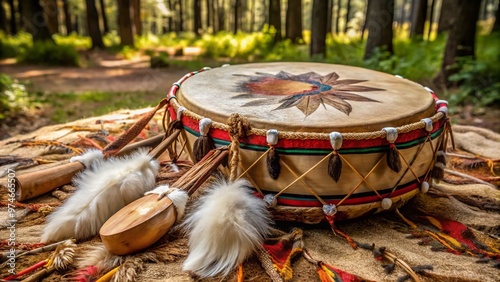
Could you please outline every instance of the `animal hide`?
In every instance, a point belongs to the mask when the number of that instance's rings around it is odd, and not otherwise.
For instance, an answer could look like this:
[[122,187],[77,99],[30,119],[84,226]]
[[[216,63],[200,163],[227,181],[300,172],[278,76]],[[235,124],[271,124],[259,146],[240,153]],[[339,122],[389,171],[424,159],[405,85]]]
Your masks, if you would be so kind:
[[151,190],[155,185],[155,178],[160,165],[148,155],[147,150],[142,149],[126,157],[120,158],[113,158],[97,160],[73,180],[77,190],[58,210],[49,216],[41,238],[41,242],[57,241],[69,238],[86,239],[97,234],[106,220],[124,206],[141,197],[147,191]]

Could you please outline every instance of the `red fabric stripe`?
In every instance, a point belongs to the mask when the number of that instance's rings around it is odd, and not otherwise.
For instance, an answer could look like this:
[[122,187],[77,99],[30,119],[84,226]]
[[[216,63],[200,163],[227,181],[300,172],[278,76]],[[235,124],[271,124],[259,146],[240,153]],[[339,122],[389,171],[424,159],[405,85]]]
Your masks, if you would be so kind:
[[[322,149],[330,150],[332,148],[329,140],[319,140],[311,139],[307,140],[287,139],[280,139],[275,147],[278,148],[299,148]],[[343,149],[356,148],[368,148],[388,145],[390,143],[384,138],[375,138],[377,139],[361,140],[344,140],[342,146]],[[406,133],[399,134],[395,143],[405,143],[428,135],[424,128]],[[243,144],[247,144],[261,146],[267,146],[266,136],[249,135],[245,140],[241,140]],[[211,128],[208,134],[213,138],[230,142],[229,134],[223,130]],[[199,132],[199,122],[196,120],[189,117],[183,116],[182,121],[184,125],[194,131]],[[439,120],[433,124],[433,132],[437,131],[444,124],[444,120]],[[176,117],[176,112],[170,107],[170,114],[174,120]]]

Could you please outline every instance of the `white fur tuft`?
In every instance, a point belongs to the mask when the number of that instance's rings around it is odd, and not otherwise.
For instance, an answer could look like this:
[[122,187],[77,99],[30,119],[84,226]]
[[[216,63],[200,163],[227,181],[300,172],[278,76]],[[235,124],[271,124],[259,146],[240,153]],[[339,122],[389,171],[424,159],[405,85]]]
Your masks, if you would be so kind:
[[154,189],[145,193],[145,195],[154,194],[158,194],[158,200],[159,200],[166,196],[170,199],[175,207],[177,215],[176,220],[177,222],[183,217],[185,209],[189,196],[186,191],[176,188],[172,188],[168,185],[160,185]]
[[192,271],[203,278],[220,274],[227,275],[237,264],[241,263],[257,249],[262,244],[270,229],[270,215],[263,201],[254,196],[248,188],[249,184],[247,180],[238,180],[232,183],[222,180],[208,189],[207,193],[199,199],[199,204],[193,213],[189,215],[184,225],[189,230],[189,254],[183,265],[183,270]]
[[126,205],[139,198],[147,191],[151,190],[155,184],[155,178],[160,165],[148,155],[146,149],[142,149],[124,158],[111,158],[104,160],[98,160],[91,166],[78,175],[73,181],[77,189],[74,195],[67,199],[61,207],[49,216],[41,238],[41,242],[58,241],[69,238],[86,239],[97,234],[107,219]]
[[81,155],[70,158],[70,162],[75,162],[77,161],[83,164],[87,168],[89,168],[93,163],[97,161],[101,161],[103,158],[103,154],[100,150],[94,149],[87,151]]

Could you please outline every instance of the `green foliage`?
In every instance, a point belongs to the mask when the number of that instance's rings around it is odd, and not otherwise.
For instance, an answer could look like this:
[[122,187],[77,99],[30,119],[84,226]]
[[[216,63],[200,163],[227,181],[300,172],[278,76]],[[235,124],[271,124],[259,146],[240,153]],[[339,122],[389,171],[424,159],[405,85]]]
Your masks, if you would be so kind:
[[73,46],[75,49],[80,50],[85,50],[91,48],[92,45],[90,37],[86,36],[79,35],[75,33],[71,33],[71,34],[66,36],[58,34],[53,35],[53,38],[56,44],[61,45]]
[[24,85],[4,74],[0,74],[0,122],[1,122],[10,116],[13,116],[19,112],[27,108],[29,100],[28,94]]
[[25,52],[29,48],[31,47],[32,43],[32,38],[30,34],[24,32],[20,32],[14,36],[4,34],[3,32],[0,32],[0,58],[15,58],[21,53]]
[[20,53],[17,58],[19,63],[32,64],[47,65],[70,66],[79,66],[79,56],[74,46],[70,45],[59,45],[49,41],[44,42],[34,42],[33,45],[24,52]]

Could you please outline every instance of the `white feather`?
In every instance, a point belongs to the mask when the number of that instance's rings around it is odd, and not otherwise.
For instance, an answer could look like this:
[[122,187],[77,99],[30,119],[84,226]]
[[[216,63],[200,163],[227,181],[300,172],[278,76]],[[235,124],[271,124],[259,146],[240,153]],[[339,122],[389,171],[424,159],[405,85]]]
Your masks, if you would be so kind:
[[241,263],[257,249],[263,242],[269,231],[270,225],[270,216],[264,202],[251,194],[250,190],[245,187],[250,185],[246,180],[238,180],[232,183],[221,180],[208,189],[207,193],[199,199],[199,204],[193,213],[189,215],[184,224],[189,233],[189,254],[183,265],[183,270],[192,271],[203,278],[220,274],[227,275],[237,264]]
[[155,178],[160,165],[148,155],[144,148],[124,158],[111,158],[104,160],[98,160],[89,168],[85,170],[73,180],[77,190],[60,208],[49,216],[41,238],[41,242],[56,241],[69,238],[86,239],[97,234],[107,219],[126,205],[139,198],[147,191],[151,190],[155,184]]
[[70,158],[70,162],[75,162],[77,161],[82,163],[87,168],[89,168],[95,162],[103,159],[103,155],[102,151],[96,149],[87,150],[84,154]]

